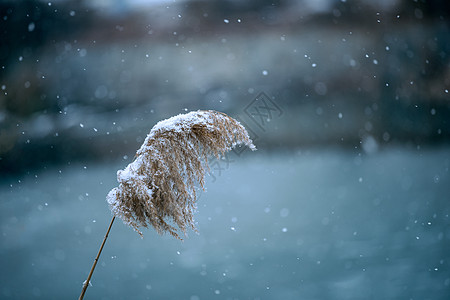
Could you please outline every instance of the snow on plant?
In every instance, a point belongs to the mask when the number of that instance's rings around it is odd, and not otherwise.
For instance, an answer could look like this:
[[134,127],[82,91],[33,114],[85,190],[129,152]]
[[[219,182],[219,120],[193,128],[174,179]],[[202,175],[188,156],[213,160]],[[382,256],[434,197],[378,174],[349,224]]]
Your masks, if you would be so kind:
[[169,233],[180,240],[179,230],[185,234],[188,228],[196,230],[194,223],[193,214],[196,208],[196,191],[197,185],[204,189],[205,175],[208,169],[208,156],[214,155],[216,159],[238,145],[248,146],[252,150],[256,150],[246,130],[239,122],[223,113],[209,110],[207,111],[196,111],[185,114],[181,114],[159,122],[153,127],[140,148],[137,152],[134,161],[124,169],[117,172],[117,178],[119,185],[108,193],[107,200],[114,216],[112,219],[104,239],[87,279],[84,283],[82,292],[79,299],[83,299],[84,295],[97,262],[116,216],[120,218],[142,236],[141,228],[151,226],[160,234]]
[[107,196],[107,200],[114,215],[119,217],[141,235],[140,227],[147,227],[151,224],[158,233],[167,233],[179,238],[176,228],[169,223],[173,222],[185,234],[188,227],[194,230],[193,214],[195,207],[197,182],[203,189],[208,157],[212,155],[218,157],[239,144],[244,144],[253,149],[255,148],[244,127],[237,121],[222,113],[211,111],[197,111],[186,114],[182,114],[160,122],[155,125],[136,154],[135,160],[124,169],[117,172],[118,187],[111,190]]

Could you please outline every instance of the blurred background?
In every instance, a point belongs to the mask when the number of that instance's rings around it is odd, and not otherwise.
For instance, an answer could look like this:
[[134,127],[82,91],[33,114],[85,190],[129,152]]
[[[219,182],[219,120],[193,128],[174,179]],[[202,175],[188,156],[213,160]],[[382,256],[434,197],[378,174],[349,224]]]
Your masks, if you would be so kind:
[[450,128],[450,4],[443,0],[397,0],[393,1],[339,0],[219,1],[106,0],[0,1],[0,299],[61,299],[78,297],[111,216],[104,197],[116,184],[116,171],[130,163],[152,126],[161,119],[197,109],[220,110],[239,120],[248,130],[259,150],[255,153],[239,148],[222,159],[212,161],[207,191],[200,195],[197,219],[200,234],[190,233],[183,243],[146,229],[144,240],[120,222],[115,223],[86,295],[87,299],[446,299],[450,293],[450,208],[449,204]]

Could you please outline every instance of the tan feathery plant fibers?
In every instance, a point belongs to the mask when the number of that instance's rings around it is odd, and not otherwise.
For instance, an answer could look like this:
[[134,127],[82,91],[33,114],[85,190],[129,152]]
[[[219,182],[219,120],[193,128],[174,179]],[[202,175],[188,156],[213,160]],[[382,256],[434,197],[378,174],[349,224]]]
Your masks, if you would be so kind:
[[168,232],[175,237],[181,239],[178,233],[179,230],[185,234],[188,228],[195,230],[193,215],[196,208],[196,192],[197,184],[204,189],[205,175],[208,169],[208,157],[213,155],[217,158],[238,145],[246,145],[252,150],[256,150],[246,130],[239,122],[223,113],[209,110],[207,111],[196,111],[176,116],[159,122],[153,127],[140,148],[137,152],[134,161],[124,169],[117,172],[117,178],[119,185],[108,193],[107,198],[113,217],[94,262],[87,279],[83,284],[83,288],[79,300],[83,298],[100,255],[116,216],[120,218],[142,236],[141,228],[150,225],[160,234]]
[[196,183],[204,189],[204,179],[207,168],[208,156],[214,155],[218,158],[238,144],[244,144],[255,150],[255,148],[244,127],[237,121],[225,114],[214,111],[197,111],[186,114],[182,114],[160,122],[155,125],[136,154],[135,160],[124,169],[117,172],[118,187],[109,192],[107,200],[114,215],[119,217],[141,235],[140,227],[146,227],[151,224],[159,234],[167,232],[178,238],[177,230],[171,223],[175,225],[185,234],[188,227],[195,229],[193,217],[196,200]]

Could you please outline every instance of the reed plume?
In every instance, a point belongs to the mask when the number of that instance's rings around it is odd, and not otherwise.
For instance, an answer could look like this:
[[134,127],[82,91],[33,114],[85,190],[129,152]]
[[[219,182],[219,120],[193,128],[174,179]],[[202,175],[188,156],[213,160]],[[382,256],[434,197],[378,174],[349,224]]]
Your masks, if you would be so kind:
[[119,217],[142,236],[141,228],[151,225],[159,234],[168,233],[181,240],[179,232],[185,234],[188,228],[196,230],[193,217],[196,207],[196,190],[198,185],[204,189],[205,177],[208,170],[208,157],[214,156],[218,159],[228,151],[239,145],[246,145],[252,150],[256,150],[246,130],[239,122],[223,113],[211,110],[205,111],[201,110],[179,115],[159,122],[153,127],[131,163],[124,169],[117,172],[118,187],[114,188],[108,193],[107,198],[113,217],[88,277],[84,283],[80,299],[82,299],[111,228],[115,217]]
[[208,156],[214,155],[218,158],[238,144],[244,144],[255,149],[244,127],[237,121],[222,113],[211,111],[197,111],[186,114],[182,114],[160,122],[155,125],[136,154],[135,160],[124,169],[117,172],[117,178],[119,186],[111,190],[107,196],[107,200],[114,215],[119,217],[142,236],[141,228],[150,225],[160,234],[167,232],[176,237],[181,238],[174,225],[185,234],[188,227],[195,230],[193,214],[196,208],[196,183],[204,189],[204,180],[207,169]]

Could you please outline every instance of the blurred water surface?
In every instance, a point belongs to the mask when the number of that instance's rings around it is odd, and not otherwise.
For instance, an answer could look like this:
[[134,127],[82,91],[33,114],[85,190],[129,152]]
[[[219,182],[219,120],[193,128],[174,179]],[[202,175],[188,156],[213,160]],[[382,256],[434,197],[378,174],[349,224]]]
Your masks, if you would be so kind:
[[[407,299],[447,299],[450,294],[450,222],[448,200],[450,152],[448,147],[417,150],[391,147],[370,155],[335,149],[323,150],[313,149],[287,153],[245,153],[239,157],[233,154],[227,163],[222,162],[223,171],[216,168],[198,202],[198,234],[190,232],[183,243],[168,236],[159,236],[152,230],[144,230],[144,240],[117,219],[113,227],[84,299]],[[81,164],[49,169],[26,177],[4,180],[0,183],[0,299],[75,299],[80,292],[111,217],[105,199],[106,192],[116,185],[115,172],[129,161],[121,161],[114,164]]]

